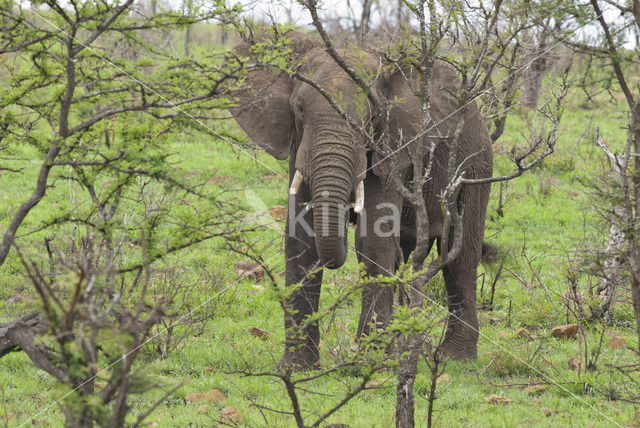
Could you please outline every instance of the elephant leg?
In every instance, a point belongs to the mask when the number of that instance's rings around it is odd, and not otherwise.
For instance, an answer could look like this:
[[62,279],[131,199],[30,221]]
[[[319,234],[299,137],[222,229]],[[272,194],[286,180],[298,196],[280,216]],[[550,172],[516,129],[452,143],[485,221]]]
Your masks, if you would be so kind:
[[[400,246],[402,253],[402,257],[399,261],[404,263],[408,262],[411,254],[415,248],[416,243],[415,238],[409,239],[403,239],[401,234]],[[431,248],[434,240],[430,239],[429,248]]]
[[[365,182],[365,209],[363,215],[359,216],[356,228],[356,241],[355,246],[359,262],[363,264],[367,276],[371,278],[381,275],[388,276],[393,275],[401,253],[399,244],[400,214],[402,210],[402,198],[392,192],[387,192],[385,187],[376,176],[368,176]],[[357,332],[357,337],[369,334],[373,325],[379,328],[387,327],[392,315],[394,288],[390,285],[383,285],[374,281],[369,281],[362,289],[362,307]]]
[[[443,347],[445,354],[455,359],[475,359],[477,355],[477,345],[479,334],[479,328],[477,315],[476,298],[477,267],[481,258],[484,229],[484,211],[479,210],[487,205],[477,201],[478,198],[488,199],[488,190],[485,195],[481,192],[476,193],[473,198],[468,197],[471,192],[468,188],[461,191],[467,191],[465,203],[465,216],[463,220],[463,240],[461,250],[457,258],[443,269],[443,274],[448,295],[448,301],[449,317]],[[448,240],[452,243],[453,233]]]
[[[479,334],[476,304],[476,268],[470,261],[455,261],[450,265],[444,268],[443,273],[448,295],[449,317],[443,347],[444,353],[455,359],[475,359],[477,355],[477,343]],[[458,257],[474,257],[473,255],[467,254],[463,251]]]
[[[286,288],[290,294],[284,303],[285,348],[281,366],[299,369],[306,369],[313,368],[319,360],[319,327],[317,323],[309,323],[307,317],[316,313],[318,309],[323,273],[316,250],[313,235],[309,233],[313,223],[313,214],[311,209],[304,212],[305,208],[299,203],[291,200],[289,209],[295,211],[295,216],[290,213],[287,223],[285,243],[286,265]],[[291,199],[297,198],[291,195]]]
[[[357,330],[357,337],[370,334],[372,325],[375,324],[376,328],[383,328],[387,326],[392,315],[392,308],[393,304],[394,290],[391,285],[382,286],[377,282],[371,281],[364,285],[362,292],[362,307]],[[365,265],[365,268],[368,276],[373,277],[381,274],[388,276],[387,271],[383,272],[375,265],[365,262],[366,258],[358,260]]]

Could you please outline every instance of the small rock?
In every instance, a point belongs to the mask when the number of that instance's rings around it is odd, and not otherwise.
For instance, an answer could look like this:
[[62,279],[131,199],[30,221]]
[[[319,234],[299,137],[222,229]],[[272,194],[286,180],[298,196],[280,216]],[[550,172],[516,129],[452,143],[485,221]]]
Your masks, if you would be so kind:
[[515,335],[516,338],[525,339],[530,341],[533,340],[533,336],[531,334],[528,330],[524,328],[519,328],[521,329],[518,329]]
[[568,368],[573,370],[580,371],[582,370],[582,362],[580,358],[576,357],[573,357],[568,360]]
[[610,338],[609,343],[609,347],[612,349],[623,349],[627,346],[626,345],[624,337],[620,336],[614,336]]
[[215,372],[216,370],[215,368],[208,366],[206,368],[205,366],[205,371],[210,372]]
[[218,416],[219,421],[226,424],[240,424],[244,418],[241,413],[236,407],[232,406],[228,406],[221,409]]
[[484,402],[491,404],[498,404],[507,405],[513,402],[511,399],[495,394],[492,395],[484,398]]
[[200,393],[191,393],[184,396],[185,401],[192,402],[199,402],[204,400],[204,394]]
[[554,414],[554,410],[546,407],[541,407],[542,412],[548,417],[553,415]]
[[270,337],[270,333],[268,331],[260,329],[254,326],[249,329],[249,332],[254,336],[259,338],[264,341],[265,341]]
[[489,325],[495,325],[500,323],[501,319],[496,317],[491,317],[488,319]]
[[220,391],[216,389],[212,389],[206,393],[205,394],[207,400],[212,402],[215,403],[219,403],[224,401],[228,398]]
[[254,281],[259,282],[264,278],[264,272],[259,264],[251,261],[242,261],[234,264],[234,271],[235,269],[237,280],[245,277],[249,279]]
[[578,324],[570,324],[564,325],[554,327],[551,331],[552,336],[558,338],[574,338],[578,332],[579,328]]

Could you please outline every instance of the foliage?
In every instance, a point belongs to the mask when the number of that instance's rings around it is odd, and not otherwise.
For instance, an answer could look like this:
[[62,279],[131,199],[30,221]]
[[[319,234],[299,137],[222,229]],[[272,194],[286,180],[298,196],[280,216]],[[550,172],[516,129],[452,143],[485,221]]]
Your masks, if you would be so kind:
[[[43,199],[52,182],[65,178],[82,191],[72,212],[61,212],[43,227],[66,222],[86,222],[93,211],[101,213],[99,223],[91,225],[110,235],[115,211],[134,182],[141,177],[166,184],[167,189],[186,189],[182,179],[172,171],[168,143],[170,136],[196,128],[203,128],[217,134],[205,121],[214,112],[229,105],[229,101],[221,97],[225,91],[222,86],[234,72],[220,67],[215,55],[207,54],[195,59],[187,59],[172,55],[154,47],[165,30],[213,18],[228,19],[237,11],[217,4],[199,10],[193,15],[184,16],[169,12],[150,16],[138,15],[132,1],[121,3],[76,2],[73,9],[50,1],[47,8],[23,9],[11,2],[2,2],[3,28],[9,29],[2,34],[2,73],[6,81],[0,94],[0,109],[3,113],[2,128],[3,154],[17,157],[27,144],[38,151],[42,162],[34,193],[16,209],[0,247],[0,266],[4,263],[19,227],[31,209]],[[206,239],[205,226],[195,230],[189,227],[168,249],[182,247],[189,241]],[[152,261],[168,250],[151,245],[149,249]],[[83,210],[85,198],[91,201],[87,212]]]
[[[145,344],[155,339],[159,354],[166,357],[191,330],[183,321],[206,322],[212,314],[202,311],[201,292],[191,289],[190,278],[171,282],[172,287],[159,299],[156,272],[150,264],[174,252],[213,238],[232,237],[239,228],[243,212],[231,201],[224,199],[175,168],[171,143],[181,133],[208,132],[225,139],[210,120],[231,104],[226,91],[241,74],[241,69],[221,64],[220,56],[202,51],[186,59],[158,48],[158,42],[183,26],[212,19],[230,20],[239,12],[220,3],[194,7],[182,14],[168,11],[145,15],[133,1],[100,3],[86,2],[34,4],[27,8],[10,1],[0,4],[3,32],[1,42],[3,87],[0,93],[3,156],[15,162],[23,153],[40,162],[30,197],[8,211],[9,222],[0,245],[0,267],[8,260],[13,268],[18,255],[25,275],[37,293],[43,319],[34,326],[20,322],[9,324],[2,354],[17,349],[25,350],[36,365],[51,374],[62,386],[60,400],[68,426],[138,426],[156,404],[133,420],[127,417],[131,407],[131,394],[139,394],[157,386],[133,366]],[[26,250],[17,234],[27,216],[51,192],[67,196],[26,234],[44,238],[46,259],[34,248]],[[16,175],[25,173],[22,168],[4,170]],[[45,334],[42,344],[36,341],[35,334]],[[109,372],[97,365],[107,364]]]
[[[228,101],[210,96],[180,105],[191,94],[205,94],[236,71],[221,69],[217,47],[191,47],[191,60],[168,54],[161,49],[183,34],[173,28],[186,18],[168,13],[152,17],[142,14],[122,15],[123,27],[146,16],[149,28],[112,31],[94,40],[98,52],[150,86],[138,86],[87,48],[77,55],[86,84],[77,84],[77,98],[68,117],[74,127],[103,112],[129,105],[149,106],[149,110],[116,113],[65,139],[57,139],[67,64],[59,62],[66,37],[51,30],[44,41],[27,46],[28,56],[7,49],[3,57],[4,94],[2,147],[4,199],[0,201],[0,221],[3,231],[35,183],[44,158],[58,140],[60,149],[47,182],[46,195],[23,220],[16,242],[25,264],[13,250],[2,267],[0,310],[6,319],[27,308],[41,307],[24,276],[31,272],[48,300],[55,302],[49,314],[58,335],[47,335],[40,341],[64,357],[57,362],[72,375],[58,383],[43,375],[22,353],[3,356],[0,383],[2,420],[8,424],[34,422],[60,427],[66,411],[71,418],[81,415],[105,425],[125,414],[125,422],[132,425],[148,416],[158,426],[210,425],[223,405],[233,404],[241,410],[246,426],[291,426],[292,415],[264,411],[264,407],[291,413],[290,396],[280,383],[243,375],[271,372],[281,352],[282,336],[280,242],[278,228],[263,229],[244,223],[243,235],[235,225],[248,205],[243,189],[249,188],[269,207],[286,204],[286,166],[260,153],[247,154],[228,145],[237,131],[217,121]],[[582,215],[583,206],[594,202],[582,193],[584,178],[591,175],[599,161],[592,143],[596,129],[623,140],[619,127],[626,117],[618,106],[607,104],[604,94],[592,95],[590,102],[576,89],[567,95],[557,154],[505,188],[505,204],[499,205],[495,186],[486,235],[504,248],[504,269],[496,282],[490,311],[480,312],[481,336],[478,362],[447,362],[446,377],[433,377],[430,354],[419,361],[415,384],[417,425],[427,425],[429,392],[437,382],[434,424],[496,426],[523,423],[535,426],[634,423],[635,405],[625,403],[637,389],[637,357],[623,348],[610,348],[608,338],[619,335],[631,344],[633,314],[623,307],[615,308],[613,325],[585,324],[582,341],[551,339],[549,329],[557,324],[576,321],[575,313],[567,310],[565,256],[582,236],[603,242],[606,232],[590,213]],[[317,421],[346,396],[353,399],[326,418],[326,423],[368,427],[393,425],[395,383],[389,371],[398,361],[384,358],[379,347],[353,347],[360,277],[353,253],[342,271],[326,273],[319,323],[327,333],[321,347],[324,375],[296,384],[305,420]],[[399,310],[393,329],[370,337],[373,345],[389,342],[394,334],[424,331],[438,339],[447,311],[439,305],[442,285],[438,276],[424,315],[430,322],[418,326],[410,310]],[[532,114],[514,106],[496,147],[500,174],[510,172],[510,144],[527,133]],[[235,277],[231,267],[248,245],[250,254],[272,273],[274,282],[262,285],[253,280]],[[595,347],[604,336],[604,347],[595,371],[573,371],[566,361],[581,354],[584,340]],[[198,404],[184,400],[187,394],[216,388],[227,396],[227,402]],[[85,316],[91,304],[101,315],[117,313],[105,326]],[[33,10],[64,28],[68,23],[52,10],[42,7]],[[66,398],[59,410],[50,404],[93,375],[99,376]],[[12,89],[27,81],[39,96],[26,97]],[[494,393],[510,398],[512,403],[498,406],[483,400]],[[29,33],[3,41],[14,47],[34,38]],[[187,321],[192,313],[203,323],[195,329],[174,323]],[[135,400],[123,395],[113,387],[125,381]],[[103,14],[87,3],[84,10],[95,12],[86,33]],[[126,362],[120,356],[153,337]],[[133,331],[126,322],[137,317],[145,328]],[[249,333],[256,326],[270,334],[262,339]],[[85,294],[87,277],[95,276],[97,285]],[[65,317],[74,322],[71,331],[59,326]],[[291,374],[294,383],[314,374]],[[89,99],[90,91],[115,91]],[[78,289],[82,303],[69,307]],[[24,20],[35,21],[29,9],[23,9]],[[123,296],[109,310],[110,297]],[[39,26],[22,26],[32,32],[41,31]],[[597,114],[582,107],[596,104]],[[517,335],[524,327],[532,338]],[[97,340],[91,341],[90,331],[98,331]],[[114,391],[109,400],[102,399],[106,391]],[[547,388],[528,390],[532,383]],[[148,88],[169,96],[166,100]],[[359,365],[367,359],[377,364]]]

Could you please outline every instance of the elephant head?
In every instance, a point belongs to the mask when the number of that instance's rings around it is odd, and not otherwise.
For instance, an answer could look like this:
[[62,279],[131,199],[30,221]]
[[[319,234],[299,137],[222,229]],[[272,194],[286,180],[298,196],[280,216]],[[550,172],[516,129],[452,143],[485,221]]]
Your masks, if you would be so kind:
[[[368,157],[364,136],[355,130],[318,89],[326,91],[348,115],[364,124],[364,128],[379,132],[368,98],[359,87],[329,55],[320,40],[296,31],[290,31],[282,35],[288,42],[299,73],[310,79],[306,81],[271,67],[253,67],[246,75],[247,88],[238,94],[238,105],[232,111],[238,123],[252,140],[278,159],[292,158],[292,165],[290,194],[296,194],[303,183],[309,191],[313,212],[313,228],[317,253],[322,264],[330,269],[340,267],[346,259],[346,208],[353,201],[353,210],[357,212],[363,207],[364,189],[363,182],[369,165],[372,172],[380,177],[390,173],[389,161],[383,161],[377,152]],[[415,90],[409,82],[417,85],[417,75],[410,66],[404,71],[382,66],[380,55],[367,50],[353,51],[345,50],[340,52],[351,67],[372,77],[371,96],[377,99],[416,100]],[[391,109],[392,141],[402,141],[402,135],[416,135],[419,131],[421,115],[419,102],[400,102]],[[431,106],[431,116],[439,123],[437,132],[446,136],[455,124],[455,119],[449,115],[457,106],[453,91],[439,91],[437,99]],[[440,65],[435,68],[432,76],[434,92],[441,86],[456,87],[455,74]],[[401,169],[409,167],[414,146],[409,145],[394,155],[395,168]],[[237,55],[249,59],[249,65],[260,56],[248,43],[242,43],[233,50]],[[259,40],[274,43],[273,34]]]
[[[343,264],[347,255],[346,236],[346,223],[349,205],[357,212],[362,208],[364,195],[363,179],[367,164],[364,136],[358,134],[319,91],[310,84],[273,69],[262,68],[248,72],[246,79],[248,88],[238,95],[238,105],[233,111],[234,117],[250,138],[277,159],[294,158],[290,193],[296,195],[303,183],[309,191],[313,212],[313,228],[317,253],[323,266],[337,268]],[[293,55],[298,61],[299,71],[325,89],[336,99],[351,117],[366,119],[368,112],[367,102],[356,85],[327,54],[320,41],[298,32],[286,32],[286,38],[290,41]],[[251,58],[255,56],[246,42],[236,47],[235,53]]]

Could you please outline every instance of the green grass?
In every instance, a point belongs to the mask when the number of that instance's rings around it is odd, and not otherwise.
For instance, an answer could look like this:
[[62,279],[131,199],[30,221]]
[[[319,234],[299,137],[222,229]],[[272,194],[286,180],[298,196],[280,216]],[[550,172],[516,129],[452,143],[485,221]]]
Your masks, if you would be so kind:
[[[606,234],[590,207],[593,201],[580,181],[593,175],[599,164],[597,151],[592,142],[596,126],[611,143],[622,140],[624,114],[604,104],[592,110],[570,107],[565,113],[557,153],[534,170],[507,185],[503,217],[496,214],[498,186],[494,186],[486,230],[488,240],[499,245],[508,256],[504,266],[525,280],[527,286],[506,270],[497,283],[493,311],[480,313],[481,333],[477,362],[449,362],[445,369],[451,380],[439,383],[434,416],[435,426],[492,427],[524,425],[535,427],[562,426],[612,426],[612,420],[626,426],[635,423],[635,405],[607,401],[602,391],[619,378],[605,370],[605,365],[638,360],[626,350],[610,350],[606,341],[597,371],[579,374],[568,368],[568,359],[580,355],[581,341],[551,339],[550,328],[567,320],[561,296],[567,287],[565,272],[568,257],[584,236],[601,241]],[[212,426],[221,406],[234,405],[243,413],[245,426],[294,427],[293,418],[264,410],[264,418],[254,404],[282,410],[291,409],[283,387],[276,379],[229,373],[240,370],[271,371],[281,355],[283,335],[282,314],[275,291],[255,288],[251,280],[236,281],[232,265],[243,257],[228,253],[222,242],[212,239],[168,259],[188,272],[205,266],[217,275],[218,285],[197,290],[200,301],[212,298],[215,316],[199,336],[187,338],[184,346],[162,361],[146,349],[137,366],[166,389],[181,381],[186,383],[150,415],[151,426]],[[175,142],[173,162],[178,170],[241,202],[251,198],[259,198],[268,207],[287,204],[286,165],[261,152],[249,153],[200,134]],[[26,355],[17,352],[0,359],[0,420],[11,426],[35,422],[48,426],[63,426],[63,414],[54,402],[64,393],[45,373],[32,367]],[[352,427],[388,427],[394,424],[395,391],[393,386],[364,392],[330,418],[329,423],[345,423]],[[34,150],[18,148],[12,165],[25,168],[21,174],[4,173],[0,178],[4,190],[0,199],[0,230],[6,228],[11,214],[32,190],[40,157]],[[7,320],[35,305],[34,292],[27,283],[14,252],[4,266],[0,282],[0,319]],[[342,372],[317,380],[308,387],[325,395],[301,394],[302,406],[307,414],[318,414],[330,408],[355,379]],[[353,340],[360,302],[348,302],[338,315],[342,328],[323,327],[322,362],[331,363],[331,347],[346,346]],[[29,215],[19,232],[24,235],[69,205],[67,182],[59,176],[45,199]],[[325,273],[322,304],[326,305],[343,284],[353,280],[358,269],[352,251],[344,268]],[[264,257],[277,273],[284,271],[283,242],[276,229],[254,238],[267,245]],[[426,426],[429,373],[423,363],[415,387],[417,398],[416,426]],[[629,347],[638,343],[631,325],[634,316],[628,308],[618,308],[616,325],[607,327],[607,338],[615,332],[624,336]],[[186,393],[221,390],[229,399],[220,405],[185,402]],[[517,140],[524,126],[524,111],[510,118],[502,142]],[[159,389],[134,398],[134,413],[142,412],[164,394]],[[20,238],[19,245],[34,252],[42,246],[42,232]],[[586,329],[590,350],[597,345],[601,324]],[[506,405],[485,403],[484,398],[496,393],[514,401]],[[262,342],[247,331],[254,326],[271,332],[268,340]],[[549,384],[547,388],[532,395],[523,389],[531,381]],[[514,337],[521,326],[533,334],[533,342]],[[496,172],[506,172],[509,164],[498,158]],[[50,232],[63,239],[68,230],[61,226]],[[486,267],[487,285],[497,267]],[[552,409],[547,417],[542,408]],[[378,377],[393,377],[382,372]]]

